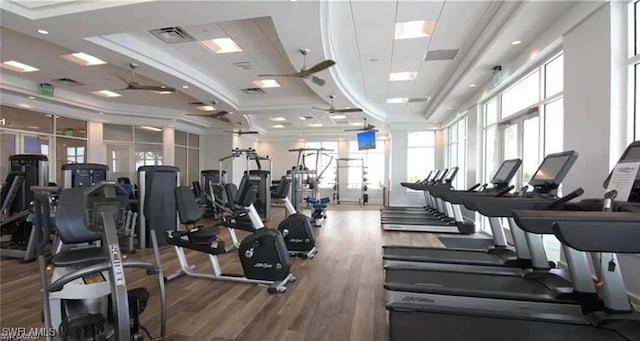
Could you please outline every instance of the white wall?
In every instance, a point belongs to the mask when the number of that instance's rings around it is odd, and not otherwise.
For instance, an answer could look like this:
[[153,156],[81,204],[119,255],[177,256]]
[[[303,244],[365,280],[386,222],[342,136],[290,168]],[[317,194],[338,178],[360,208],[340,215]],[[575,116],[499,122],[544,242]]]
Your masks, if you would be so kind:
[[[215,133],[209,134],[200,135],[200,166],[201,170],[219,169],[219,159],[230,154],[233,147],[233,140],[232,135],[220,133]],[[230,161],[225,161],[223,164],[223,170],[226,170],[228,174],[232,169]]]
[[103,142],[103,123],[94,121],[88,121],[87,124],[87,134],[88,138],[87,145],[87,149],[88,153],[87,158],[87,162],[92,163],[106,164],[107,161],[106,156],[106,148]]

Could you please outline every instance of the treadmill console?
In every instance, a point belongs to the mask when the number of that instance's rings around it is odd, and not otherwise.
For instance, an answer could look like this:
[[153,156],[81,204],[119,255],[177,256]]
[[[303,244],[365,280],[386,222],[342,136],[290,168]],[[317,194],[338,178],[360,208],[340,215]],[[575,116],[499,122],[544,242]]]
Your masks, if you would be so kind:
[[505,160],[495,174],[491,181],[491,183],[495,189],[506,188],[512,180],[515,175],[523,162],[519,159],[511,159],[509,160]]
[[[635,141],[628,146],[617,163],[640,162],[640,141]],[[638,173],[632,187],[631,192],[628,199],[628,202],[633,203],[640,203],[640,171]],[[603,185],[605,189],[608,188],[609,182],[613,172],[613,170],[605,180]]]
[[577,159],[578,157],[578,153],[574,151],[561,152],[563,153],[550,154],[546,156],[541,164],[532,177],[528,184],[534,188],[534,192],[545,194],[556,194],[557,189],[562,182]]

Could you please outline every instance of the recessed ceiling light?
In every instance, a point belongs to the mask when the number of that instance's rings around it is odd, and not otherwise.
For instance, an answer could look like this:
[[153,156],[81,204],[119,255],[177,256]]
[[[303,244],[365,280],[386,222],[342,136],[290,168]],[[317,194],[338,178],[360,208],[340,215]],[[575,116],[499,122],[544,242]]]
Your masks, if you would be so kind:
[[230,38],[217,38],[219,39],[207,40],[202,42],[205,46],[217,54],[226,53],[239,52],[244,51]]
[[414,72],[400,72],[390,73],[389,80],[390,81],[398,81],[413,80],[415,79],[417,75],[417,71],[412,71]]
[[175,92],[171,91],[154,91],[155,93],[160,94],[172,94]]
[[39,71],[39,69],[29,65],[12,60],[1,63],[3,68],[17,72],[30,72]]
[[522,43],[522,41],[518,40],[513,41],[511,44],[514,45],[518,45]]
[[453,109],[453,107],[449,107],[446,109],[451,110]]
[[33,129],[39,129],[39,126],[37,126],[29,125],[28,128]]
[[324,125],[320,123],[312,123],[307,126],[312,127],[321,127]]
[[53,117],[53,115],[51,114],[47,114],[44,116],[51,118],[49,117]]
[[275,124],[277,125],[271,125],[272,128],[284,128],[284,125],[280,124]]
[[79,53],[74,53],[66,55],[61,55],[62,58],[77,64],[85,66],[89,66],[106,64],[106,62],[98,58],[82,52],[77,52]]
[[282,121],[286,121],[286,118],[284,117],[273,117],[269,119],[272,121],[280,122]]
[[362,126],[362,123],[360,122],[352,122],[348,125],[355,126]]
[[281,86],[276,80],[270,79],[267,79],[263,80],[254,80],[253,82],[257,87],[262,88],[268,88],[281,87]]
[[307,117],[301,116],[299,116],[299,119],[305,121],[303,120],[307,120]]
[[41,34],[45,35],[49,34],[49,32],[43,29],[38,29],[38,31],[37,32]]
[[23,103],[18,104],[19,107],[27,108],[31,108],[31,106],[27,104]]
[[339,114],[337,115],[332,115],[331,118],[336,119],[345,119],[348,117],[345,115]]
[[215,109],[215,107],[210,105],[204,105],[196,107],[198,110],[205,111],[214,111]]
[[420,21],[413,21],[398,23],[396,23],[395,28],[395,39],[405,39],[425,37],[429,37],[433,30],[435,25],[435,21],[424,20]]
[[100,90],[98,91],[93,91],[92,93],[99,96],[106,97],[118,97],[122,96],[121,94],[108,90]]
[[408,98],[388,98],[386,102],[388,103],[386,104],[399,104],[408,102]]
[[161,130],[163,129],[154,127],[146,126],[140,126],[141,130],[142,129],[158,132],[163,131]]
[[187,85],[183,85],[182,87],[183,89],[187,89],[190,87]]
[[104,115],[104,113],[102,112],[97,113],[100,115]]
[[473,83],[469,85],[472,89],[473,88],[477,86],[475,83]]
[[28,98],[33,100],[34,99],[36,98],[33,96],[28,96]]

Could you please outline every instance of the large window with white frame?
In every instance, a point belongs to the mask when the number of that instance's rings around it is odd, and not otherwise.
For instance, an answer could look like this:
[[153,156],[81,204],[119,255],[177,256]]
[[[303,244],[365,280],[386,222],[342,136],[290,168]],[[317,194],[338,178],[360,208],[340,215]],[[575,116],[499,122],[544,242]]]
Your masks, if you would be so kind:
[[336,174],[335,163],[335,158],[337,158],[338,152],[338,141],[324,141],[322,142],[304,142],[304,148],[323,148],[331,150],[329,151],[323,152],[321,156],[317,159],[317,153],[312,153],[305,157],[305,163],[309,169],[316,170],[318,174],[325,170],[320,180],[319,188],[332,188],[335,181]]
[[41,154],[48,157],[49,175],[50,181],[62,185],[62,177],[61,167],[65,164],[86,162],[87,156],[87,121],[47,113],[2,105],[0,111],[0,178],[4,179],[9,171],[8,156],[15,154]]
[[[376,149],[364,150],[359,150],[357,141],[350,141],[348,158],[363,159],[367,174],[365,176],[367,186],[371,189],[378,189],[382,188],[384,181],[384,172],[385,168],[384,157],[384,140],[376,140]],[[360,188],[362,178],[361,169],[354,167],[350,167],[348,171],[348,176],[349,188],[358,189]]]
[[466,185],[466,171],[467,139],[467,117],[465,116],[454,123],[447,128],[446,164],[448,168],[458,167],[459,170],[454,180],[453,185],[456,189],[463,189]]
[[106,149],[106,157],[107,163],[110,169],[110,176],[113,180],[119,177],[128,177],[133,183],[137,182],[137,178],[136,173],[139,166],[148,166],[163,165],[163,136],[162,129],[153,127],[110,124],[103,124],[103,138]]
[[407,156],[407,181],[414,182],[423,179],[435,166],[435,131],[415,131],[408,133]]
[[629,126],[633,130],[630,135],[634,140],[640,140],[640,1],[632,1],[629,5],[629,24],[630,22],[629,57],[628,61],[629,67],[629,82],[630,86],[629,97],[629,111],[632,122]]

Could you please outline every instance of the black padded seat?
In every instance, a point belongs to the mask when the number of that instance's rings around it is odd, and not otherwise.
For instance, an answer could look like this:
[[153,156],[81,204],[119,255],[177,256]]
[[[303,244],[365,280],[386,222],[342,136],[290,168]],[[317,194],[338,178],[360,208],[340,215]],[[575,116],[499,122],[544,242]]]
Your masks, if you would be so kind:
[[108,255],[104,255],[104,250],[100,247],[89,247],[87,248],[71,249],[63,251],[53,256],[50,261],[55,267],[85,267],[108,261]]
[[195,226],[202,219],[202,210],[198,205],[194,194],[190,188],[185,186],[181,186],[174,189],[177,209],[180,220],[180,222],[189,228],[189,224],[194,227],[185,232],[174,232],[171,238],[181,237],[186,234],[191,243],[202,245],[209,245],[217,240],[217,236],[220,232],[220,228],[214,227]]

